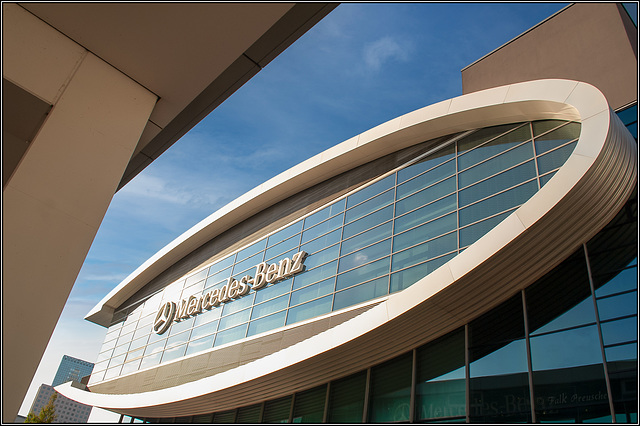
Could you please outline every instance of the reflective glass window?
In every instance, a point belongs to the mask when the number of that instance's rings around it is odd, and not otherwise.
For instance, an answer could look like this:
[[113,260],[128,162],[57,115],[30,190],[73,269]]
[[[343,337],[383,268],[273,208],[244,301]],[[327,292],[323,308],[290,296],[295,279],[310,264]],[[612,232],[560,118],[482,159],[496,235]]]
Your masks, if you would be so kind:
[[244,338],[247,330],[248,325],[247,323],[222,331],[217,333],[214,343],[214,347],[220,346],[227,343]]
[[362,265],[389,254],[391,246],[391,239],[389,239],[379,242],[342,257],[339,261],[338,272],[339,273],[349,270]]
[[340,228],[324,235],[321,237],[302,245],[300,249],[310,254],[310,255],[333,244],[338,243],[340,240],[342,232],[342,229]]
[[535,138],[536,155],[540,155],[558,147],[579,137],[581,125],[578,123],[570,123],[566,125],[543,135]]
[[513,123],[511,124],[506,124],[497,126],[493,126],[479,129],[469,135],[462,138],[458,141],[458,151],[461,155],[466,151],[470,150],[490,140],[496,139],[500,136],[509,132],[516,128],[521,126],[521,123]]
[[251,406],[247,407],[243,407],[239,409],[237,414],[236,421],[238,423],[260,423],[261,404]]
[[338,275],[336,283],[336,291],[346,288],[351,286],[389,273],[389,256],[386,257],[344,273]]
[[350,223],[350,224],[344,226],[343,233],[343,239],[348,238],[393,218],[393,206],[391,205],[384,208]]
[[409,249],[397,253],[392,256],[391,270],[396,271],[413,265],[449,252],[457,250],[457,234],[453,232],[444,236],[436,238]]
[[371,392],[369,412],[369,421],[374,422],[392,422],[405,421],[409,420],[410,414],[410,405],[412,362],[412,353],[408,353],[371,369]]
[[399,199],[403,198],[420,190],[428,187],[446,178],[455,174],[456,170],[456,165],[455,161],[450,161],[431,170],[401,184],[397,188],[397,198]]
[[343,224],[344,214],[340,214],[319,224],[310,229],[306,230],[302,233],[302,238],[301,243],[303,244],[312,240],[339,227]]
[[394,200],[394,190],[389,190],[372,198],[346,211],[345,216],[345,223],[349,223],[384,206],[391,204]]
[[499,214],[469,226],[460,229],[459,234],[461,248],[472,244],[486,234],[514,211],[509,209],[509,211]]
[[459,188],[463,188],[497,173],[529,160],[533,157],[533,149],[530,141],[519,146],[459,173],[458,179],[459,181]]
[[279,254],[283,253],[287,251],[295,248],[299,245],[300,235],[295,235],[297,236],[292,237],[277,244],[271,247],[265,251],[264,259],[270,259]]
[[326,398],[327,388],[326,384],[318,387],[302,392],[296,394],[294,400],[294,407],[292,423],[321,423],[323,419],[325,400]]
[[219,329],[222,330],[235,326],[243,322],[249,321],[251,310],[252,309],[248,308],[238,312],[225,317],[221,317],[219,325]]
[[302,273],[298,275],[294,278],[293,288],[294,290],[298,289],[315,282],[323,280],[335,274],[337,269],[337,261],[333,261],[311,270]]
[[248,257],[265,249],[267,240],[266,238],[252,244],[249,246],[239,251],[236,256],[236,261],[239,262]]
[[230,267],[216,273],[213,275],[207,278],[205,285],[205,288],[208,288],[216,284],[226,281],[231,275],[231,267]]
[[211,334],[216,332],[218,324],[218,321],[211,321],[193,329],[190,339],[191,340],[197,339],[203,336]]
[[291,411],[292,396],[291,395],[275,400],[265,402],[263,417],[262,422],[265,423],[286,423],[289,421],[290,409]]
[[397,175],[399,184],[423,172],[433,168],[453,158],[455,154],[455,144],[451,143],[450,144],[427,156],[423,159],[398,171]]
[[170,361],[181,357],[184,356],[186,348],[186,344],[182,344],[184,345],[174,347],[169,349],[165,350],[162,356],[161,363],[169,362]]
[[[531,133],[528,125],[524,125],[514,130],[480,146],[477,146],[467,152],[462,153],[458,158],[458,166],[459,170],[463,170],[514,147],[523,142],[531,139]],[[474,137],[471,134],[469,138]]]
[[464,418],[466,411],[465,352],[465,339],[464,328],[446,335],[418,349],[416,355],[417,364],[416,391],[416,419],[421,420],[443,418]]
[[292,280],[288,279],[280,282],[275,283],[263,288],[256,292],[255,297],[254,303],[260,303],[267,300],[277,297],[289,292],[292,286]]
[[233,270],[234,275],[238,273],[246,270],[250,268],[254,267],[261,262],[262,262],[264,253],[260,252],[253,255],[244,260],[239,262],[234,265]]
[[346,199],[342,199],[331,205],[327,207],[320,210],[304,219],[304,228],[307,229],[343,211],[345,206]]
[[400,215],[406,213],[438,199],[455,191],[456,189],[456,182],[455,177],[451,177],[434,185],[413,194],[401,200],[396,203],[396,215]]
[[393,293],[405,289],[427,275],[432,272],[455,256],[455,252],[417,265],[391,274],[390,287],[390,292]]
[[209,270],[209,268],[206,268],[188,277],[185,282],[184,287],[188,287],[206,278]]
[[527,162],[464,189],[459,192],[459,206],[462,207],[511,187],[518,183],[530,180],[536,177],[536,171],[534,161],[532,160]]
[[536,182],[532,181],[521,185],[464,208],[459,211],[459,216],[460,226],[464,226],[509,209],[521,205],[534,195],[538,188]]
[[337,310],[388,294],[389,277],[384,276],[383,277],[343,290],[335,294],[333,310]]
[[456,229],[457,223],[456,213],[452,213],[422,225],[409,231],[400,234],[395,236],[393,242],[393,251],[397,252],[425,241],[452,231]]
[[210,266],[209,271],[210,275],[229,267],[234,263],[235,259],[235,255],[230,255],[216,262]]
[[258,304],[254,306],[251,315],[251,319],[255,319],[275,312],[287,308],[289,300],[289,296],[290,295],[286,294],[277,298],[264,303]]
[[455,210],[456,208],[456,194],[452,194],[432,203],[417,209],[400,217],[395,220],[394,231],[395,233],[399,233],[425,222],[433,219]]
[[340,246],[337,244],[318,252],[317,252],[312,255],[308,256],[305,260],[305,269],[312,269],[320,265],[336,259],[338,257]]
[[275,233],[268,237],[267,247],[273,246],[291,237],[296,234],[302,230],[302,221],[298,221]]
[[348,209],[390,188],[394,185],[395,181],[395,175],[392,174],[358,191],[347,197],[347,209]]
[[333,296],[330,295],[289,309],[286,323],[290,324],[327,313],[331,311],[332,301]]
[[249,325],[247,336],[250,336],[261,333],[280,327],[284,326],[285,322],[286,315],[286,311],[282,311],[256,320],[251,321]]
[[194,340],[193,337],[188,344],[185,355],[190,355],[190,354],[206,350],[212,348],[215,336],[212,334],[205,337]]
[[296,291],[291,294],[290,306],[294,306],[322,296],[324,296],[334,291],[335,283],[335,277],[327,279],[313,285],[308,286]]
[[572,142],[562,147],[538,157],[538,165],[539,173],[543,174],[549,171],[554,170],[558,168],[564,164],[570,155],[573,151],[577,142]]
[[327,421],[330,423],[359,423],[363,421],[363,416],[366,380],[366,372],[363,371],[342,379],[331,382],[330,389],[328,417]]

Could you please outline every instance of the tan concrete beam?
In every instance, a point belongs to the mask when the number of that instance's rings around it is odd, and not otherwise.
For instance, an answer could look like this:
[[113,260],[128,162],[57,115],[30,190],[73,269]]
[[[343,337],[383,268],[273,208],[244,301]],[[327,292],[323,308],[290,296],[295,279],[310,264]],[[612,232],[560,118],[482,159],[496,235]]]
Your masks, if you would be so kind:
[[156,101],[155,96],[103,61],[78,46],[17,6],[4,4],[3,42],[4,77],[25,90],[53,104],[52,109],[3,191],[3,325],[3,422],[13,422],[98,228]]

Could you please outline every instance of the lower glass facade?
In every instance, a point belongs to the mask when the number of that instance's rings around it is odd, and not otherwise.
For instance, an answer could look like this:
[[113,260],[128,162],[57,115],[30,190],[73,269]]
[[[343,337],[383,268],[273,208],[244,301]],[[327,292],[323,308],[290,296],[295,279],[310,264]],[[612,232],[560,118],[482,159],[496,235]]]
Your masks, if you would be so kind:
[[329,383],[275,400],[236,409],[181,418],[121,418],[126,422],[191,422],[195,423],[306,422],[463,422],[486,423],[547,422],[608,422],[637,423],[637,190],[613,220],[597,234],[551,271],[528,287],[462,327],[386,362]]

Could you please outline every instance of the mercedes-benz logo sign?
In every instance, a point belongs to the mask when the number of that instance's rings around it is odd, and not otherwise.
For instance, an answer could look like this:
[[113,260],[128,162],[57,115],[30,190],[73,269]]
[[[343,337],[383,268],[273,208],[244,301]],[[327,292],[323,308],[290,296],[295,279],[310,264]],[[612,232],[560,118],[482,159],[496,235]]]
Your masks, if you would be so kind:
[[176,304],[173,302],[166,302],[160,309],[158,313],[154,322],[153,328],[156,333],[160,335],[164,333],[170,326],[174,319],[176,312]]

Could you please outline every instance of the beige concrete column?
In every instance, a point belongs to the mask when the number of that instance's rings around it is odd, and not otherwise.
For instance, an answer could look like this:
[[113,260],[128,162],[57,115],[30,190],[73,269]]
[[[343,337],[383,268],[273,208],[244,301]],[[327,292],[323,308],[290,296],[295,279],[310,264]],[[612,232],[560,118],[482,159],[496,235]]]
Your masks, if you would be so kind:
[[91,244],[156,101],[156,96],[117,70],[15,4],[3,4],[3,77],[33,95],[54,106],[3,191],[3,280],[2,284],[3,384],[3,422],[13,422]]

